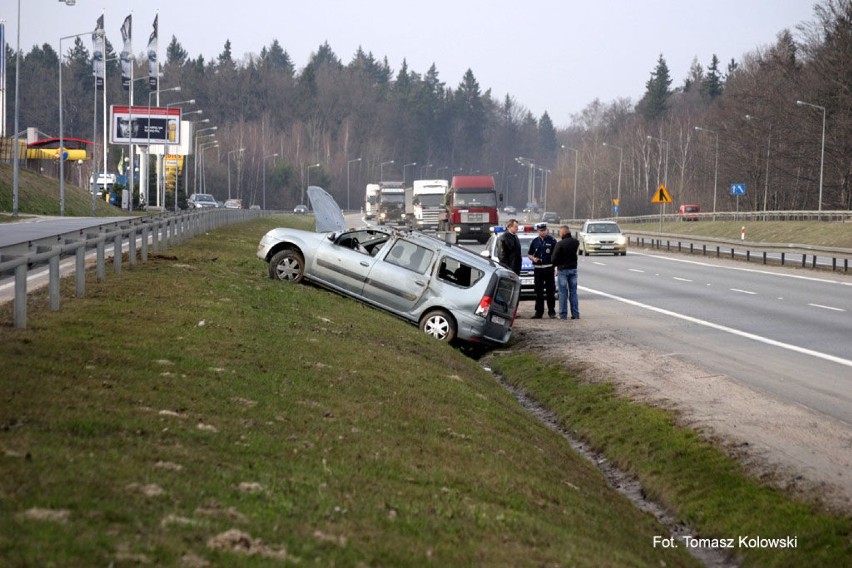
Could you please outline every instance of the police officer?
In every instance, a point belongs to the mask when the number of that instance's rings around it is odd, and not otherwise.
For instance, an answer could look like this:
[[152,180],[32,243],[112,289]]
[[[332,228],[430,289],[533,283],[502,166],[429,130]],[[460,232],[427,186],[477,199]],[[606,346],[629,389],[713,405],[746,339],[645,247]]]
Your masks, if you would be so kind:
[[534,266],[535,306],[535,313],[532,319],[542,319],[546,299],[549,318],[556,318],[555,303],[555,293],[554,270],[551,257],[554,248],[558,242],[548,234],[547,223],[542,222],[535,225],[538,235],[531,243],[528,255]]

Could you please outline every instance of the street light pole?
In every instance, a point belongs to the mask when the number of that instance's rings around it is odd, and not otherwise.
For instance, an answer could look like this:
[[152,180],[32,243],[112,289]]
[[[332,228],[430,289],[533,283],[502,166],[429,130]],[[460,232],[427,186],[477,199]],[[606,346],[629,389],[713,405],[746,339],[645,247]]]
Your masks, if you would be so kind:
[[348,160],[347,165],[347,210],[351,210],[350,201],[350,167],[351,163],[356,162],[361,162],[362,158],[360,157],[356,159]]
[[201,193],[208,193],[206,190],[206,160],[204,154],[207,149],[215,148],[219,148],[219,142],[212,141],[208,143],[202,143],[199,149],[201,153],[201,158],[202,189]]
[[421,166],[420,171],[421,172],[420,179],[425,179],[424,177],[423,170],[429,168],[430,168],[434,165],[432,164],[429,164]]
[[383,169],[384,165],[390,164],[394,164],[396,162],[393,160],[388,160],[390,161],[382,162],[380,165],[380,178],[379,182],[384,181],[383,173]]
[[228,170],[228,199],[231,199],[231,185],[230,162],[230,155],[238,152],[242,152],[245,148],[241,148],[227,152]]
[[[179,209],[178,204],[178,194],[179,178],[178,165],[179,161],[177,157],[175,159],[175,178],[174,201],[174,212],[178,213]],[[174,103],[167,104],[165,108],[178,107],[185,104],[195,104],[195,99],[188,99],[190,100],[181,101]],[[163,179],[163,204],[165,209],[165,200],[166,186],[165,179]],[[177,125],[178,131],[178,136],[179,138],[180,124]],[[201,111],[193,111],[197,113]],[[178,154],[174,155],[178,157]]]
[[[150,154],[150,135],[151,131],[150,124],[150,119],[152,104],[152,97],[156,95],[157,99],[157,103],[159,106],[159,95],[163,92],[181,92],[181,85],[166,89],[158,89],[149,93],[148,110],[148,114],[147,119],[148,127],[147,131],[148,135],[148,143],[146,151],[146,200],[150,200],[150,189],[147,185],[149,181],[148,171]],[[162,155],[158,154],[156,169],[157,181],[157,206],[160,206],[159,200],[160,196],[159,188],[160,178],[160,172],[162,161]],[[162,206],[165,207],[164,201]],[[159,80],[157,84],[159,85]]]
[[[64,152],[64,117],[63,106],[62,83],[63,54],[62,51],[62,41],[67,39],[76,38],[91,32],[84,32],[61,37],[59,38],[59,71],[58,75],[59,85],[58,93],[59,99],[59,145],[58,154],[60,170],[60,216],[65,216],[65,182],[64,165],[65,161]],[[17,157],[19,150],[17,146],[18,135],[17,130],[18,113],[17,85],[16,86],[16,127],[15,138],[16,142],[15,155]],[[16,84],[19,80],[19,76],[16,74]],[[19,17],[20,15],[20,6],[19,8]],[[17,167],[15,170],[17,174]]]
[[263,174],[262,189],[263,187],[262,202],[262,206],[263,210],[266,210],[266,186],[265,177],[266,179],[265,172],[266,171],[265,164],[265,160],[274,157],[278,157],[278,153],[268,155],[264,156],[262,166]]
[[813,104],[798,100],[796,105],[803,106],[808,106],[822,111],[823,116],[822,133],[821,158],[820,165],[819,197],[818,204],[818,210],[821,214],[822,208],[823,184],[824,160],[825,142],[826,120],[826,107],[814,104]]
[[717,195],[718,169],[719,145],[719,140],[718,131],[695,126],[695,130],[707,132],[713,134],[715,137],[715,153],[714,176],[713,210],[713,221],[716,217]]
[[403,167],[403,186],[405,186],[406,178],[406,168],[410,166],[415,166],[418,164],[415,162],[411,162],[413,163],[405,164]]
[[573,151],[575,154],[574,182],[573,199],[572,220],[576,220],[576,206],[577,190],[578,168],[578,160],[579,152],[577,149],[563,145],[562,144],[562,148]]
[[[617,198],[618,206],[620,209],[620,188],[622,167],[623,157],[623,148],[603,142],[602,145],[613,148],[619,150],[620,154],[618,175],[617,190]],[[616,211],[616,218],[619,214],[618,208]]]
[[[770,120],[769,125],[769,130],[767,142],[766,167],[764,196],[763,205],[763,210],[765,214],[767,212],[768,192],[769,169],[770,163],[771,140],[772,124]],[[748,121],[756,119],[754,116],[746,114],[745,117]]]
[[[204,128],[195,131],[195,154],[198,155],[198,139],[202,132],[213,131],[218,130],[218,126],[214,126],[210,127]],[[197,181],[198,173],[198,162],[197,157],[195,161],[194,176],[194,185],[193,187],[194,193],[198,193],[198,185]],[[214,133],[209,136],[215,136],[215,131]],[[205,121],[209,122],[209,119],[205,119]]]

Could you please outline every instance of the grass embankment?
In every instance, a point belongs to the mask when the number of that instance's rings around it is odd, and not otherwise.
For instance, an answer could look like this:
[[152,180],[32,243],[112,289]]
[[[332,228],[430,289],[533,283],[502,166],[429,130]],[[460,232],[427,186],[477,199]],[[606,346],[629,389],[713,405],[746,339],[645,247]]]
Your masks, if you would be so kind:
[[[661,233],[699,237],[712,237],[733,240],[740,240],[742,227],[746,228],[746,240],[751,242],[772,243],[791,243],[852,249],[852,223],[834,223],[814,221],[702,221],[696,222],[677,222],[663,223]],[[629,234],[631,231],[652,232],[661,232],[659,223],[634,224],[621,222],[623,230]]]
[[[58,180],[39,175],[22,168],[19,171],[19,197],[18,210],[20,215],[60,215],[60,192]],[[89,191],[66,181],[65,188],[65,215],[70,216],[92,216],[92,197]],[[0,164],[0,222],[15,220],[10,217],[13,207],[13,167],[7,164]],[[108,204],[99,198],[96,202],[96,216],[121,216],[129,214],[120,208]]]
[[272,282],[254,252],[261,234],[279,222],[307,223],[307,219],[278,218],[232,226],[195,239],[99,283],[90,278],[85,299],[73,299],[73,282],[66,282],[62,310],[50,313],[43,294],[29,302],[29,330],[10,329],[10,306],[0,307],[0,471],[0,565],[77,566],[140,564],[167,565],[265,565],[275,558],[321,565],[480,565],[675,566],[696,564],[683,549],[653,548],[653,538],[666,530],[607,487],[595,468],[573,453],[563,438],[531,418],[478,364],[400,320],[320,289]]
[[[493,366],[513,385],[522,389],[559,417],[563,427],[588,441],[622,469],[636,475],[652,498],[664,504],[682,519],[694,526],[701,537],[734,538],[735,553],[742,556],[746,565],[762,566],[852,566],[852,519],[834,517],[816,512],[812,506],[797,502],[745,475],[740,465],[717,448],[700,440],[695,432],[675,425],[674,418],[669,412],[626,401],[615,394],[611,385],[584,383],[571,376],[561,366],[550,364],[531,354],[515,354],[493,358]],[[770,538],[796,537],[796,549],[771,548],[752,549],[739,547],[740,536]]]

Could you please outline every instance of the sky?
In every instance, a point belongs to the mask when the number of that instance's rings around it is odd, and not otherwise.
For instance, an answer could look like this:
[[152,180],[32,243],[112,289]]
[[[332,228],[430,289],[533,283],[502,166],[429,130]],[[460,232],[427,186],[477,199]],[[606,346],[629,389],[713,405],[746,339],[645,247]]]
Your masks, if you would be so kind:
[[[230,40],[234,59],[258,53],[276,38],[300,70],[325,40],[346,65],[360,46],[379,59],[386,57],[395,74],[405,58],[410,70],[424,74],[433,62],[446,86],[456,88],[468,68],[472,70],[483,92],[490,88],[493,97],[501,101],[508,94],[539,118],[546,110],[557,128],[567,127],[574,116],[596,99],[606,103],[622,98],[638,102],[661,53],[666,60],[675,87],[681,85],[695,56],[705,69],[715,53],[725,69],[731,59],[741,60],[744,54],[774,44],[778,32],[788,27],[797,38],[796,25],[813,19],[813,0],[515,0],[431,0],[427,2],[316,0],[171,0],[76,0],[75,6],[67,6],[63,0],[20,0],[20,44],[25,53],[48,42],[58,51],[59,38],[85,32],[86,47],[91,50],[90,32],[103,13],[107,36],[114,48],[122,45],[120,28],[126,16],[133,13],[133,52],[143,53],[159,9],[159,58],[164,61],[166,47],[174,35],[192,59],[202,55],[208,62],[222,52],[226,40]],[[0,18],[6,21],[6,41],[15,48],[18,12],[16,0],[0,0]],[[73,44],[73,39],[62,40],[63,52]]]

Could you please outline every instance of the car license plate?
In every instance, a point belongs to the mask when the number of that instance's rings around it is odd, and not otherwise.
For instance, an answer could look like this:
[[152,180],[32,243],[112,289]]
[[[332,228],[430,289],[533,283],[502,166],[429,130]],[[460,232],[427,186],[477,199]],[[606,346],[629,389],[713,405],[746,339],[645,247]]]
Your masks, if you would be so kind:
[[496,315],[492,315],[491,321],[496,324],[499,325],[504,325],[506,322],[505,318]]
[[599,247],[603,250],[610,250],[614,248],[614,246],[612,245],[602,245]]
[[526,277],[528,278],[521,278],[521,282],[522,286],[525,286],[534,285],[534,278],[530,277]]

